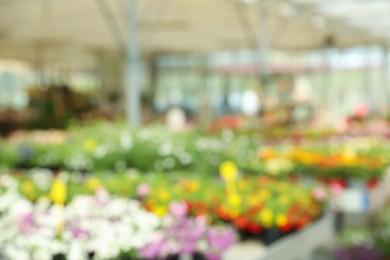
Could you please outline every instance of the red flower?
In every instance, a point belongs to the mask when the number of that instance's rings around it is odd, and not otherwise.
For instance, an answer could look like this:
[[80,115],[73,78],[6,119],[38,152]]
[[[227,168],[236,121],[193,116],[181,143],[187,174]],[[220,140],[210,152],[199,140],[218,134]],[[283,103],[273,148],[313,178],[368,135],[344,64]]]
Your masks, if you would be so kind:
[[375,189],[378,185],[379,183],[378,179],[371,179],[367,181],[367,185],[368,189],[373,190],[371,189]]
[[299,230],[303,229],[308,223],[308,222],[305,218],[301,218],[297,220],[295,226],[296,224],[296,229]]
[[246,229],[248,227],[249,223],[246,219],[240,216],[236,218],[233,223],[240,229]]
[[262,229],[260,225],[255,223],[249,223],[247,227],[247,229],[250,233],[254,234],[258,234],[261,233]]
[[230,216],[229,212],[220,207],[220,209],[219,207],[216,211],[216,213],[222,220],[229,221],[231,220],[231,216]]
[[345,180],[339,179],[333,179],[329,181],[328,180],[328,185],[331,186],[341,186],[342,188],[346,188],[347,186],[347,184]]
[[192,202],[190,201],[185,201],[185,203],[187,206],[189,212],[191,212],[193,208],[192,206]]
[[292,229],[293,228],[290,222],[288,221],[285,225],[280,227],[280,230],[284,233],[290,232]]

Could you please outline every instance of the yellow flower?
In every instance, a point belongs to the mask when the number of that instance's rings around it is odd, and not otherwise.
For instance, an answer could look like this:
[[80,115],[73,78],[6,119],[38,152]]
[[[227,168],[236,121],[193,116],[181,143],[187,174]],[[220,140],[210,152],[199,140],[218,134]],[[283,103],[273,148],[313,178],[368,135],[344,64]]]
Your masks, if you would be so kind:
[[153,208],[153,212],[157,215],[160,216],[164,216],[167,212],[167,208],[163,206],[157,206]]
[[86,150],[90,152],[95,150],[97,146],[97,141],[95,139],[91,138],[87,139],[84,143],[84,147],[85,149]]
[[52,184],[52,186],[50,194],[51,200],[57,204],[62,205],[65,203],[67,190],[66,184],[62,181],[58,179],[55,179]]
[[277,226],[282,227],[286,225],[288,220],[287,219],[286,215],[282,214],[277,214],[276,218],[276,222],[275,220]]
[[229,211],[228,211],[230,215],[232,218],[236,218],[240,213],[238,209],[236,208],[232,208],[234,209],[229,209]]
[[228,201],[229,205],[233,207],[237,207],[241,204],[241,200],[240,196],[236,194],[233,194],[228,196]]
[[102,185],[102,184],[100,180],[96,178],[89,178],[86,182],[86,184],[85,184],[88,189],[95,191],[103,186]]
[[262,223],[265,228],[268,228],[272,226],[273,222],[273,212],[269,209],[263,209],[261,213],[260,214],[260,218]]
[[22,183],[21,188],[22,192],[29,197],[31,196],[34,191],[35,187],[35,186],[34,182],[30,180],[27,180]]
[[160,191],[159,191],[157,196],[158,196],[159,199],[163,201],[168,201],[170,198],[170,193],[164,190]]
[[272,148],[268,147],[264,147],[260,152],[259,155],[260,159],[266,160],[276,157],[276,153]]
[[189,192],[195,192],[199,190],[200,186],[198,182],[194,181],[189,181],[186,186]]
[[220,166],[220,174],[223,179],[227,182],[232,182],[237,179],[238,171],[236,164],[234,162],[230,161],[224,161]]

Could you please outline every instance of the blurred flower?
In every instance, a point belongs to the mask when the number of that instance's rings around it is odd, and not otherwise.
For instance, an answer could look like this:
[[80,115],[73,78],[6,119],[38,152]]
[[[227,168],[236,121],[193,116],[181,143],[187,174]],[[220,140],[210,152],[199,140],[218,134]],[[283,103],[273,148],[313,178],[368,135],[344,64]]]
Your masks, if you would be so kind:
[[188,208],[186,204],[181,202],[172,202],[170,206],[170,213],[175,217],[182,217],[186,215],[188,211]]
[[172,205],[180,213],[169,216],[171,219],[165,223],[164,227],[158,234],[153,241],[140,250],[140,256],[146,259],[165,259],[169,256],[192,255],[196,253],[205,254],[208,259],[220,259],[222,253],[236,242],[236,236],[233,230],[229,228],[221,227],[207,226],[204,218],[194,218],[183,215],[186,206],[182,203],[176,203]]
[[231,182],[237,179],[238,171],[236,164],[234,162],[230,161],[225,161],[227,162],[223,162],[220,167],[220,173],[223,179],[227,182]]
[[90,152],[94,151],[97,147],[97,143],[96,139],[92,138],[87,138],[89,139],[85,140],[84,145],[84,149],[89,152]]
[[58,179],[54,179],[52,183],[52,189],[51,187],[50,197],[52,201],[60,205],[63,205],[65,202],[67,194],[67,189],[66,184],[62,181]]
[[261,221],[264,227],[268,228],[272,226],[273,222],[273,212],[271,210],[266,208],[261,211],[260,216]]
[[327,198],[327,193],[323,187],[317,187],[313,190],[313,194],[314,198],[318,200],[319,201],[325,201]]
[[21,186],[21,190],[24,195],[29,198],[32,198],[34,190],[35,190],[35,183],[33,181],[29,180],[26,180],[22,182]]
[[137,190],[136,192],[138,197],[143,198],[148,195],[151,189],[150,185],[145,183],[143,183],[137,186]]
[[287,219],[286,215],[282,214],[277,214],[276,218],[276,222],[275,220],[277,226],[279,227],[283,227],[288,223],[288,219]]
[[102,184],[100,180],[96,178],[88,178],[85,184],[86,187],[91,190],[95,191],[102,187]]

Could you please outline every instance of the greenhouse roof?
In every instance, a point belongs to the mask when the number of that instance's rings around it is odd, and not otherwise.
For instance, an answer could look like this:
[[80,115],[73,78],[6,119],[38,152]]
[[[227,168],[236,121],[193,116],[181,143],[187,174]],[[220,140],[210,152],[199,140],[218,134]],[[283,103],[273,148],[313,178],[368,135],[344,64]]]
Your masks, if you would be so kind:
[[[22,59],[37,63],[61,60],[91,61],[96,53],[104,51],[113,51],[124,50],[126,35],[126,0],[0,0],[0,57]],[[258,34],[263,35],[260,30],[259,9],[254,0],[139,0],[140,26],[140,37],[142,49],[146,53],[202,53],[220,50],[245,49],[253,49],[257,47]],[[388,16],[390,5],[389,1],[329,0],[303,0],[275,1],[262,0],[269,16],[269,44],[271,48],[296,50],[322,48],[331,46],[344,47],[364,44],[385,42],[390,35],[384,34],[390,26],[390,20]]]

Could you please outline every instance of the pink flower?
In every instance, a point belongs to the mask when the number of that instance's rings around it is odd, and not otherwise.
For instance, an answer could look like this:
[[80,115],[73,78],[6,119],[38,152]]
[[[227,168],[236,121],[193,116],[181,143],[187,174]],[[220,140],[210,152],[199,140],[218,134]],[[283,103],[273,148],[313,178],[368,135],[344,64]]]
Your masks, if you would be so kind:
[[334,197],[336,197],[340,196],[344,188],[341,184],[337,183],[331,183],[329,186]]
[[144,183],[139,185],[138,184],[137,190],[136,192],[138,197],[142,198],[148,195],[151,189],[149,185]]
[[21,232],[25,234],[28,234],[32,232],[33,231],[34,221],[34,217],[32,213],[28,213],[19,217],[18,222],[18,226]]
[[313,192],[313,194],[314,198],[318,200],[319,201],[325,201],[325,200],[327,196],[327,194],[325,190],[321,187],[316,187]]
[[172,202],[170,206],[170,211],[173,216],[178,217],[182,217],[186,215],[188,211],[188,208],[186,204],[181,202]]
[[103,188],[99,188],[96,192],[95,197],[96,201],[98,204],[103,206],[107,204],[109,200],[109,195],[107,191]]
[[90,234],[88,232],[80,228],[75,228],[71,230],[71,231],[73,238],[81,238],[86,237]]

